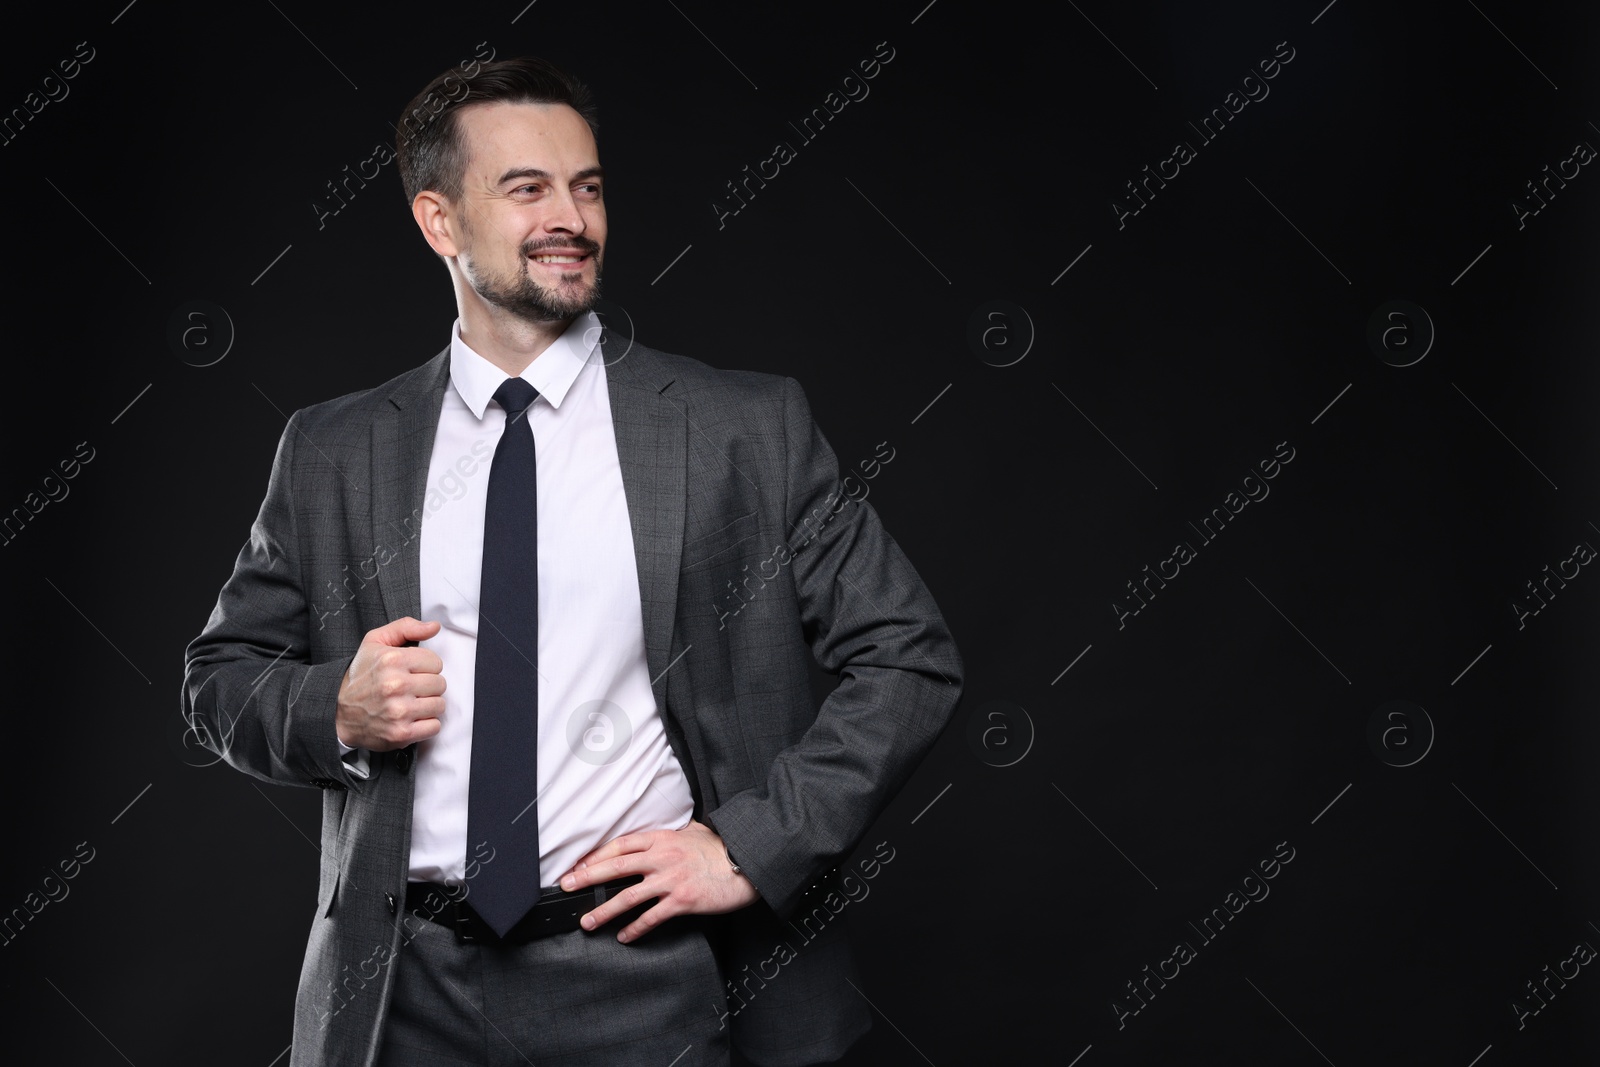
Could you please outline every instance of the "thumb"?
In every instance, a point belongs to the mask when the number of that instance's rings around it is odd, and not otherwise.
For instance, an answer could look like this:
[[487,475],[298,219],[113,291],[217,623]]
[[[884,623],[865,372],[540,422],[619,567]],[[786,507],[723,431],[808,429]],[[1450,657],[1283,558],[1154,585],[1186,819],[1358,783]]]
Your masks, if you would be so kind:
[[434,636],[438,631],[440,624],[436,621],[422,621],[406,615],[370,632],[367,636],[367,640],[395,647],[401,647],[414,640],[421,640]]

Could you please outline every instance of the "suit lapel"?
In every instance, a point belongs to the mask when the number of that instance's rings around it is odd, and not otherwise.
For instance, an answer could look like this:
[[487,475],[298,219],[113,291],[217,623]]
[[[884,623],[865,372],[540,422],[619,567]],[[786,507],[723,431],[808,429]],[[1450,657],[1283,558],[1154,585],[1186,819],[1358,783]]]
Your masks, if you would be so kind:
[[420,532],[429,466],[445,388],[449,382],[449,347],[397,382],[372,425],[371,477],[374,488],[372,522],[374,543],[399,553],[396,557],[379,556],[378,582],[386,622],[404,616],[421,618],[420,555]]
[[615,338],[607,330],[601,341],[606,379],[639,580],[647,662],[653,689],[664,707],[664,677],[670,665],[685,517],[687,420],[685,412],[669,391],[674,381],[655,353],[639,344]]

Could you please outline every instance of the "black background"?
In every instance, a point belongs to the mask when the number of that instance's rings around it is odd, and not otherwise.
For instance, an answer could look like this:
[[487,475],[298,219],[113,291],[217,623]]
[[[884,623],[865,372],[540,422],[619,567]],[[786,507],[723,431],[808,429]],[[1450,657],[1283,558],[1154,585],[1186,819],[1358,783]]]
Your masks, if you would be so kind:
[[[1513,201],[1582,142],[1599,146],[1593,5],[1308,3],[740,5],[708,3],[443,5],[425,16],[378,4],[326,10],[294,0],[226,7],[115,2],[47,7],[5,43],[0,108],[9,113],[86,40],[94,59],[0,151],[11,250],[4,513],[23,506],[83,441],[95,457],[0,548],[10,602],[6,914],[86,841],[95,858],[1,949],[7,1039],[69,1063],[273,1063],[289,1043],[294,990],[316,888],[318,791],[265,787],[184,744],[178,697],[184,644],[200,630],[261,500],[277,438],[295,408],[382,382],[439,351],[456,311],[446,277],[410,221],[392,164],[319,227],[313,203],[392,135],[401,107],[432,75],[480,51],[546,54],[598,91],[611,227],[606,293],[650,346],[799,379],[843,466],[893,446],[869,498],[939,600],[967,662],[967,692],[950,729],[862,846],[888,841],[896,856],[849,911],[877,1024],[848,1063],[1531,1064],[1586,1061],[1600,1051],[1600,976],[1588,965],[1519,1030],[1526,983],[1600,937],[1595,643],[1600,582],[1585,568],[1521,626],[1512,600],[1600,532],[1593,394],[1600,177],[1587,165],[1520,227]],[[1211,544],[1190,530],[1283,441],[1295,457]],[[1295,56],[1209,145],[1189,129],[1286,41]],[[894,56],[811,144],[789,130],[883,42]],[[1191,930],[1284,841],[1294,857],[1213,943]],[[1198,155],[1120,228],[1111,203],[1181,139]],[[798,155],[721,228],[713,203],[781,139]],[[1198,556],[1121,628],[1114,605],[1181,540]],[[1187,939],[1199,954],[1136,1015],[1126,985]],[[167,342],[173,314],[197,299],[225,309],[186,348]],[[1401,320],[1388,348],[1368,344],[1369,318],[1395,299],[1426,309]],[[982,346],[968,343],[973,316],[994,299],[1014,306]],[[1427,713],[1382,719],[1396,699]]]

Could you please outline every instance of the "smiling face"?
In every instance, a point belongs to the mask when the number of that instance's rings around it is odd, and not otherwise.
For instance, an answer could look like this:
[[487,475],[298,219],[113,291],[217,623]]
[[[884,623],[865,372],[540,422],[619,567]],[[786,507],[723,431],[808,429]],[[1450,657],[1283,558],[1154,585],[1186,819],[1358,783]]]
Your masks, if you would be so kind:
[[565,104],[497,103],[466,107],[455,116],[468,154],[459,194],[445,201],[436,221],[447,230],[447,241],[430,241],[442,255],[454,255],[471,288],[484,302],[524,319],[544,323],[569,319],[590,309],[599,298],[606,223],[601,174],[594,137],[586,121]]

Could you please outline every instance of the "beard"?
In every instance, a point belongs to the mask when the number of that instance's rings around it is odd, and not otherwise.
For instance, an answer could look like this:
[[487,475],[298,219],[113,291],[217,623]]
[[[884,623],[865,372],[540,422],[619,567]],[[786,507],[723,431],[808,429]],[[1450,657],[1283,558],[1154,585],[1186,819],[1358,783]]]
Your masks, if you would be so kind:
[[[521,260],[516,271],[501,272],[482,267],[469,258],[465,266],[466,273],[477,293],[487,302],[526,320],[540,322],[570,319],[591,310],[601,297],[601,246],[583,236],[559,240],[527,241],[520,248]],[[549,287],[539,284],[528,274],[527,260],[547,248],[575,249],[594,257],[595,279],[592,287],[579,277],[564,278],[557,286]]]

